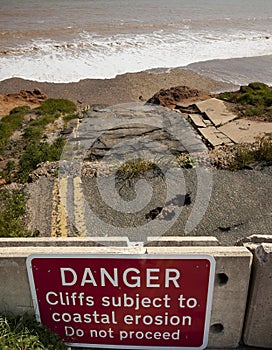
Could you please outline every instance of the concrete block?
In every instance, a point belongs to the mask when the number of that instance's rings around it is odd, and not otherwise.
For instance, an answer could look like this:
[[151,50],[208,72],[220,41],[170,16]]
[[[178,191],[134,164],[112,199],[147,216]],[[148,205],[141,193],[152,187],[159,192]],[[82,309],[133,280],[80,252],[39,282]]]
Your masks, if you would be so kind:
[[218,136],[217,130],[215,127],[211,126],[204,128],[199,128],[198,130],[203,137],[214,147],[218,146],[223,144],[223,142],[219,134]]
[[252,276],[250,286],[250,291],[248,303],[243,340],[246,345],[272,349],[272,243],[262,243],[256,247],[253,251],[254,256],[252,270]]
[[249,248],[251,244],[256,246],[262,243],[272,243],[272,235],[256,234],[255,234],[248,237],[245,237],[237,241],[236,245],[239,246],[243,246],[243,245]]
[[204,123],[202,115],[198,114],[189,114],[189,116],[193,123],[196,127],[204,127],[204,129],[207,125]]
[[[127,237],[119,237],[59,237],[58,238],[52,237],[21,238],[2,238],[0,241],[0,247],[102,247],[127,247],[131,245]],[[148,236],[146,245],[154,247],[169,246],[179,247],[182,246],[214,246],[219,245],[218,239],[216,237],[206,236],[188,236],[184,237],[180,236]]]
[[250,143],[256,141],[256,138],[263,136],[267,133],[272,133],[272,123],[256,121],[243,118],[236,120],[231,122],[218,128],[219,131],[223,133],[230,138],[233,142],[238,143]]
[[42,247],[53,246],[60,247],[62,246],[67,247],[72,246],[81,247],[94,247],[98,246],[115,247],[127,247],[128,243],[128,237],[119,237],[66,237],[65,238],[61,237],[56,238],[54,237],[48,237],[26,238],[0,238],[0,247],[18,247],[27,246],[38,247],[38,246]]
[[101,247],[35,247],[2,247],[0,251],[0,313],[6,313],[14,315],[20,315],[26,312],[34,315],[34,313],[26,266],[26,258],[31,254],[145,254],[145,248],[127,248],[123,247],[117,248]]
[[234,114],[228,110],[227,105],[226,103],[222,101],[215,98],[212,98],[207,100],[195,103],[195,104],[201,113],[205,113],[207,116],[213,123],[216,126],[222,125],[227,123],[237,118],[237,115]]
[[[102,246],[109,247],[127,247],[130,245],[127,237],[114,237],[67,237],[63,238],[61,237],[57,238],[51,237],[23,238],[0,238],[0,247],[25,247],[29,246],[36,247],[67,247],[71,246],[78,247],[98,247]],[[206,236],[167,236],[151,236],[147,238],[147,243],[144,245],[151,246],[217,246],[219,243],[216,237]]]
[[159,237],[153,236],[149,236],[151,237],[147,237],[147,242],[144,246],[155,247],[164,247],[177,246],[175,247],[182,246],[218,246],[219,242],[216,237],[206,236],[157,236]]
[[216,270],[212,310],[208,348],[235,348],[239,345],[242,335],[243,324],[246,306],[249,282],[251,269],[252,255],[245,247],[213,247],[183,247],[147,248],[147,254],[209,254],[213,255],[216,261]]
[[[17,256],[18,257],[10,257],[0,258],[0,313],[15,315],[22,314],[26,312],[29,313],[34,314],[31,296],[29,286],[26,266],[25,262],[25,258]],[[4,248],[0,250],[6,250]]]

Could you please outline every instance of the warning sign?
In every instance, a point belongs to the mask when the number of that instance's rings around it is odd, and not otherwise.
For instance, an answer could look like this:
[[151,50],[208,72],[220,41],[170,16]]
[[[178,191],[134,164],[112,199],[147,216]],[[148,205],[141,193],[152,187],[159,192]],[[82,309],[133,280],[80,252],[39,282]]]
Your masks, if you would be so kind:
[[63,338],[65,342],[72,346],[104,348],[108,347],[115,348],[162,348],[203,349],[207,346],[211,308],[215,263],[213,257],[200,255],[176,256],[168,255],[162,256],[150,255],[32,255],[27,258],[27,265],[32,295],[37,319]]

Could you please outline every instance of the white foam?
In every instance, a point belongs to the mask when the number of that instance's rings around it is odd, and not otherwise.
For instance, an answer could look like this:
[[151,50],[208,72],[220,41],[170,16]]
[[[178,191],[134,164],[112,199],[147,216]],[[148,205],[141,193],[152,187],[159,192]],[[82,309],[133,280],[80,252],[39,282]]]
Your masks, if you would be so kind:
[[112,78],[119,74],[130,72],[136,72],[159,67],[164,68],[185,66],[191,63],[208,60],[268,55],[272,54],[272,37],[268,38],[265,32],[232,31],[228,33],[205,31],[184,30],[173,32],[158,31],[150,34],[103,36],[83,32],[77,40],[71,43],[64,43],[42,40],[31,43],[26,47],[18,47],[17,51],[4,54],[0,57],[0,81],[12,77],[19,77],[31,80],[53,82],[72,82],[87,78]]

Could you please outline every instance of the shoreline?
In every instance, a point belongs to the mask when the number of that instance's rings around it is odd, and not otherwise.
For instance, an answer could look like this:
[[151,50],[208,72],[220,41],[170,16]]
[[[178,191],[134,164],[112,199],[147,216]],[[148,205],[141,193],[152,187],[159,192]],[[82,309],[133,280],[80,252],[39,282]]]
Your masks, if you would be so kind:
[[69,99],[83,105],[87,105],[101,103],[110,105],[129,102],[137,102],[140,100],[146,101],[161,89],[166,89],[175,86],[183,85],[210,93],[222,90],[229,90],[233,88],[233,85],[217,81],[208,77],[184,68],[175,68],[164,72],[153,72],[147,71],[136,73],[128,73],[119,75],[112,79],[85,79],[78,82],[64,83],[55,83],[39,82],[17,78],[11,78],[0,82],[0,94],[6,94],[18,92],[21,90],[32,90],[39,87],[49,98],[62,98]]
[[157,68],[149,69],[141,72],[121,74],[111,79],[83,79],[77,82],[60,83],[42,82],[20,78],[11,78],[0,81],[0,94],[16,93],[22,90],[32,90],[35,88],[39,88],[51,98],[64,98],[87,105],[96,103],[111,104],[130,102],[138,102],[141,95],[141,100],[147,100],[161,89],[165,89],[176,86],[184,85],[211,93],[234,90],[241,85],[246,85],[251,82],[260,81],[272,86],[272,73],[271,69],[272,55],[261,56],[211,60],[193,63],[183,67],[175,68]]
[[271,68],[272,60],[272,53],[271,55],[267,55],[251,57],[247,57],[224,59],[217,59],[199,62],[192,63],[185,67],[185,68],[202,75],[221,82],[233,84],[234,86],[247,85],[251,82],[256,82],[256,81],[265,83],[268,85],[272,86],[272,72]]

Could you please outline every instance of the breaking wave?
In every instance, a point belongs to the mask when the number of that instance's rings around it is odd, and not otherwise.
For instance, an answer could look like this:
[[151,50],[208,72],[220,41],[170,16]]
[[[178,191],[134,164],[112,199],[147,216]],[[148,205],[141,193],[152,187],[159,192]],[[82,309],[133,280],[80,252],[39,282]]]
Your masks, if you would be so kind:
[[235,30],[224,33],[217,31],[203,30],[193,31],[185,28],[181,30],[171,31],[162,30],[144,34],[120,34],[103,36],[98,34],[86,32],[80,33],[77,39],[69,42],[61,42],[43,39],[31,41],[26,45],[20,45],[16,47],[0,51],[0,81],[12,77],[19,77],[31,80],[53,82],[73,82],[88,78],[112,78],[117,75],[129,72],[136,72],[156,68],[182,67],[195,62],[217,59],[260,56],[272,54],[272,38],[267,32]]

